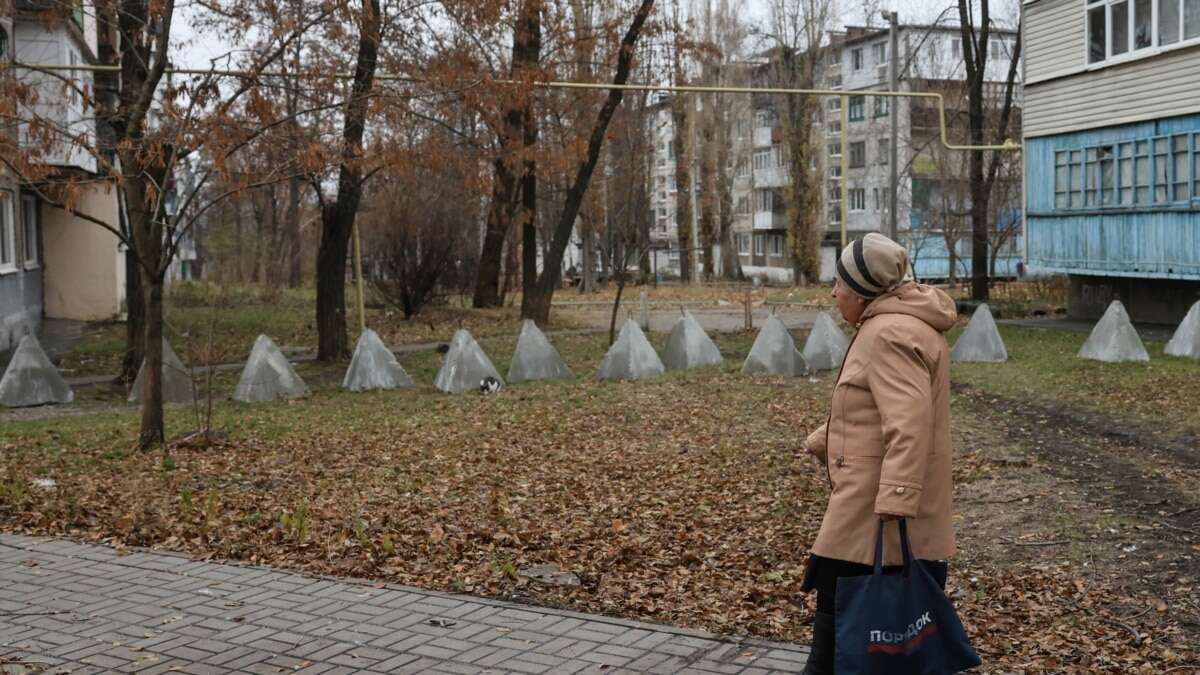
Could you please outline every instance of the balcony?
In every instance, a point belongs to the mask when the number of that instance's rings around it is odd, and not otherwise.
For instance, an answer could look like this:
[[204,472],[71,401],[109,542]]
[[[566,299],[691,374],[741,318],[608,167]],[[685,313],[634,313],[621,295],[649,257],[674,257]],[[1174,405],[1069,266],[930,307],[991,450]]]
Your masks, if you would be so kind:
[[757,148],[770,146],[778,143],[782,141],[782,129],[778,127],[772,127],[764,126],[762,127],[755,127],[753,131],[753,147]]
[[754,169],[754,185],[761,188],[772,187],[772,188],[785,186],[787,182],[788,174],[786,167],[769,167],[771,168]]
[[754,213],[752,226],[754,230],[761,230],[784,229],[786,226],[786,214],[782,212],[760,211]]

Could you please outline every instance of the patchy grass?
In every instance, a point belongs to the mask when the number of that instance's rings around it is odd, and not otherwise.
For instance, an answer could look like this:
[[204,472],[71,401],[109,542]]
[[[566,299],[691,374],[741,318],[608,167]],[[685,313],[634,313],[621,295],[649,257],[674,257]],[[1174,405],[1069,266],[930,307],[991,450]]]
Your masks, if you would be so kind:
[[[1061,330],[1047,330],[1001,325],[999,329],[1011,359],[1004,364],[953,364],[952,380],[1013,398],[1069,403],[1118,417],[1126,417],[1176,431],[1190,433],[1200,433],[1200,406],[1200,362],[1164,355],[1162,342],[1149,341],[1145,343],[1151,362],[1111,364],[1075,358],[1087,334]],[[952,344],[962,330],[958,327],[947,336]]]
[[[165,334],[185,362],[192,364],[223,363],[244,360],[258,334],[266,334],[285,350],[301,353],[316,351],[317,339],[314,316],[315,296],[313,289],[280,290],[243,286],[220,287],[201,283],[183,283],[170,287],[165,304]],[[416,344],[448,340],[456,328],[467,328],[477,337],[515,334],[519,332],[519,308],[512,306],[481,310],[470,308],[463,298],[456,297],[443,304],[430,305],[412,320],[405,320],[401,314],[387,307],[367,307],[367,325],[379,333],[385,342],[392,345]],[[115,374],[119,371],[125,348],[125,325],[109,323],[88,325],[81,342],[63,357],[59,365],[69,377]],[[347,304],[351,343],[357,338],[358,321],[351,287]],[[574,329],[579,325],[566,317],[554,316],[549,329]],[[214,334],[213,345],[209,348],[210,328]]]

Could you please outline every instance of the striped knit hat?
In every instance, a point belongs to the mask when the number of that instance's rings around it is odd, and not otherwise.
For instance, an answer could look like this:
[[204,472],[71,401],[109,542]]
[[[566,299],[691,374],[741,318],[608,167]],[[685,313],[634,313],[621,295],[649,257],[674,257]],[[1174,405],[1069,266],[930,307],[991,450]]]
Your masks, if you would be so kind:
[[895,288],[910,278],[907,249],[882,234],[872,232],[855,241],[843,250],[836,264],[837,278],[848,288],[858,296],[868,299],[872,299]]

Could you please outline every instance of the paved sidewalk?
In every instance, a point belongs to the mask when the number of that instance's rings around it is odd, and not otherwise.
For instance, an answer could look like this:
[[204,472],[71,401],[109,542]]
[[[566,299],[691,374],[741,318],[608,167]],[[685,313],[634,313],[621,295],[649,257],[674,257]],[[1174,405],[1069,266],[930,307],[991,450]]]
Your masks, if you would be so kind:
[[714,673],[743,674],[796,673],[802,669],[807,649],[794,644],[731,640],[695,631],[368,582],[311,577],[268,568],[194,561],[176,554],[153,552],[120,553],[112,548],[60,540],[0,534],[0,672],[352,673]]

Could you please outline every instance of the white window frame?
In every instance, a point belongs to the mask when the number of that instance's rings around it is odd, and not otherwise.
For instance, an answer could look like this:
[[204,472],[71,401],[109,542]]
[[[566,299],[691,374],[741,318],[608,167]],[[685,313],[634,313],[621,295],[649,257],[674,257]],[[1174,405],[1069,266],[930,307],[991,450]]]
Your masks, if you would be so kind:
[[[0,190],[0,275],[12,273],[17,271],[17,243],[15,235],[16,227],[14,215],[14,194],[7,190]],[[8,259],[3,258],[7,251]]]
[[38,200],[33,195],[22,195],[21,210],[21,225],[22,261],[25,269],[36,269],[40,263],[38,244],[39,239]]
[[[1094,70],[1117,64],[1152,57],[1169,51],[1200,45],[1200,34],[1190,38],[1185,38],[1186,22],[1185,8],[1187,3],[1197,0],[1151,0],[1150,46],[1139,48],[1135,47],[1135,8],[1136,0],[1084,0],[1083,20],[1084,24],[1083,60],[1086,65],[1086,70]],[[1112,51],[1112,5],[1127,3],[1127,50],[1123,53],[1114,55]],[[1103,7],[1105,20],[1105,57],[1094,62],[1090,61],[1091,26],[1090,17],[1091,10]],[[1178,14],[1178,27],[1179,33],[1175,41],[1167,44],[1160,44],[1159,25],[1162,3],[1176,3]]]
[[874,44],[872,51],[876,64],[880,65],[888,63],[888,42],[879,42]]
[[861,212],[866,210],[866,192],[865,188],[851,188],[847,191],[849,200],[848,209],[853,212]]
[[753,239],[754,255],[760,256],[764,255],[764,243],[765,235],[753,235]]
[[750,235],[744,234],[738,234],[738,251],[739,255],[750,255]]
[[783,255],[783,237],[780,235],[771,235],[770,242],[770,255],[779,257]]
[[773,190],[760,188],[754,191],[754,204],[753,202],[754,211],[758,213],[768,213],[773,212],[774,204],[773,198],[774,194]]
[[864,57],[863,50],[860,46],[859,48],[853,48],[850,55],[851,61],[851,66],[852,70],[857,72],[863,68],[864,64]]

